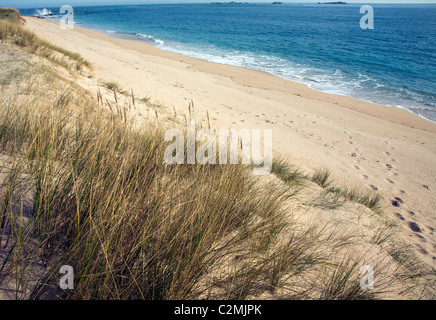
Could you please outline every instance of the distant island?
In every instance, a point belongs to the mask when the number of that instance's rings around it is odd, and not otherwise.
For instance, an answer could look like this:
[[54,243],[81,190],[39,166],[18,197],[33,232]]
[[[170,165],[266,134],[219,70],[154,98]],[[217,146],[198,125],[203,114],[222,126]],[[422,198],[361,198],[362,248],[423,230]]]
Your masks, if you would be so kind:
[[229,2],[213,2],[210,4],[223,5],[234,5],[247,4],[247,2],[244,3],[240,2],[236,2],[233,1]]
[[[235,5],[246,4],[250,4],[247,2],[236,2],[232,1],[230,2],[211,2],[211,4],[220,5]],[[273,2],[271,3],[275,5],[278,4],[282,4],[282,2]]]
[[343,5],[348,3],[345,2],[340,1],[336,2],[328,2],[324,3],[318,2],[318,4],[324,4],[339,5]]

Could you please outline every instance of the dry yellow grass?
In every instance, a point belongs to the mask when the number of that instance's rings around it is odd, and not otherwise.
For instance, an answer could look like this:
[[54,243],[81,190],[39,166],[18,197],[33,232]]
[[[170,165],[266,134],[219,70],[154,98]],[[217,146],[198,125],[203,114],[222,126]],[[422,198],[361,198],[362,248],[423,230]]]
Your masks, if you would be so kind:
[[[112,113],[98,105],[103,99],[69,83],[62,76],[29,62],[28,77],[11,79],[0,88],[0,152],[4,163],[0,177],[0,232],[2,236],[0,258],[0,288],[14,282],[14,298],[103,299],[249,299],[256,298],[345,299],[375,299],[401,287],[411,288],[410,278],[424,273],[411,258],[400,260],[401,248],[390,251],[396,258],[381,254],[380,246],[387,245],[391,238],[390,229],[379,229],[370,239],[374,246],[365,254],[353,250],[352,234],[339,233],[328,222],[311,223],[297,220],[295,203],[300,204],[299,192],[310,179],[283,159],[274,160],[273,173],[278,179],[271,177],[260,179],[253,176],[250,165],[166,165],[163,156],[166,146],[161,123],[150,122],[140,127],[126,120],[128,111]],[[55,63],[50,57],[39,53],[39,40],[15,26],[3,23],[2,39]],[[374,263],[377,286],[376,290],[363,290],[359,284],[359,268],[369,259]],[[72,265],[75,271],[75,290],[62,291],[58,285],[59,270],[62,265]],[[326,174],[314,179],[327,188]],[[47,50],[63,52],[47,44],[42,44]],[[350,192],[349,200],[361,199]],[[372,203],[369,197],[365,203],[369,208]],[[310,205],[301,205],[306,210],[312,210]]]

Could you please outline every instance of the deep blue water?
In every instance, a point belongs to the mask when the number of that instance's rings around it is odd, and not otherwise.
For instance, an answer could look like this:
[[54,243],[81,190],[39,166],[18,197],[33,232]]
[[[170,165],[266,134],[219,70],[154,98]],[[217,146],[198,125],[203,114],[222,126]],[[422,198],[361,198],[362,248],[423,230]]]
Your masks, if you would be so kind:
[[[75,7],[75,22],[79,26],[102,31],[117,37],[128,37],[148,42],[164,49],[215,62],[241,66],[265,71],[284,78],[304,83],[317,90],[349,96],[376,103],[404,108],[436,122],[436,5],[374,5],[374,30],[362,30],[359,23],[362,16],[359,11],[361,5],[269,4],[218,5],[214,4],[166,5]],[[35,9],[21,10],[23,15],[32,15],[36,13]],[[59,13],[59,8],[49,8],[55,13]]]

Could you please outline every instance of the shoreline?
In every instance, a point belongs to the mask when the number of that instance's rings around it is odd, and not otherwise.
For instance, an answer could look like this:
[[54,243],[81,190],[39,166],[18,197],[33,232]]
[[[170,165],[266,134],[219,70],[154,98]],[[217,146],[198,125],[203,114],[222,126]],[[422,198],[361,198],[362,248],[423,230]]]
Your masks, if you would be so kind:
[[[381,104],[371,101],[353,97],[346,94],[334,93],[327,92],[320,89],[316,89],[310,86],[310,84],[304,82],[285,78],[275,74],[271,72],[265,71],[259,69],[240,66],[232,64],[228,64],[211,61],[205,59],[193,57],[188,55],[160,47],[156,44],[152,44],[140,36],[120,32],[111,30],[111,33],[103,31],[90,28],[82,27],[78,27],[78,28],[95,31],[109,36],[115,39],[125,40],[143,43],[157,48],[163,51],[171,52],[177,54],[211,63],[236,67],[242,68],[255,71],[263,72],[267,74],[290,82],[295,83],[301,84],[312,90],[323,93],[337,96],[341,96],[380,106],[394,108],[406,111],[421,118],[434,124],[436,124],[436,120],[432,120],[412,111],[409,108],[401,106],[385,105]],[[155,42],[157,40],[151,40]],[[118,36],[114,35],[117,34]]]
[[[306,83],[288,79],[281,77],[269,72],[242,66],[220,63],[198,58],[162,48],[147,42],[146,40],[141,40],[141,37],[132,35],[132,37],[136,37],[139,39],[130,39],[127,37],[123,37],[123,33],[115,32],[121,35],[118,37],[104,32],[89,28],[79,27],[75,27],[81,32],[85,32],[85,34],[90,35],[85,31],[90,31],[107,36],[112,39],[140,43],[170,54],[164,57],[175,60],[180,58],[176,56],[178,55],[186,58],[202,61],[206,63],[215,64],[227,69],[222,72],[216,72],[216,70],[207,69],[207,71],[218,75],[227,76],[233,72],[229,68],[240,68],[247,71],[247,73],[253,72],[260,73],[266,76],[276,78],[286,82],[290,82],[293,86],[301,85],[305,87],[304,90],[311,90],[318,93],[328,95],[335,97],[342,97],[353,100],[364,103],[366,108],[368,104],[378,108],[378,107],[406,111],[413,116],[431,123],[436,129],[436,122],[426,118],[412,111],[405,107],[390,106],[356,98],[344,94],[330,93],[320,90],[312,88]],[[367,110],[357,104],[352,107],[348,105],[342,105],[342,107],[347,107],[359,112],[378,117],[379,117],[382,112],[384,115],[392,117],[390,120],[398,119],[398,116],[387,111],[375,110],[370,106]],[[243,85],[253,86],[253,82],[243,82],[244,79],[236,79],[231,76],[232,79],[238,81]],[[403,118],[400,123],[408,126],[412,126],[412,120],[406,119],[406,123]],[[118,45],[130,48],[134,47],[118,41],[114,41],[112,42]],[[269,87],[261,86],[261,87],[254,85],[255,87],[264,89],[277,90],[279,87]],[[417,124],[412,127],[421,128],[424,130],[430,130],[425,126]],[[150,50],[145,50],[144,53],[156,54]],[[138,50],[138,48],[134,48],[134,50]]]
[[326,94],[346,97],[368,103],[380,106],[394,108],[406,111],[410,113],[434,124],[436,124],[436,120],[432,120],[421,115],[417,113],[406,107],[390,105],[386,105],[371,101],[360,98],[353,97],[349,95],[345,94],[335,93],[329,92],[311,87],[311,85],[305,82],[292,79],[288,79],[275,74],[271,72],[265,71],[259,69],[242,66],[239,66],[235,64],[231,64],[221,63],[200,58],[181,53],[173,50],[159,47],[159,45],[150,42],[156,42],[163,41],[158,39],[149,41],[140,36],[133,34],[124,33],[116,31],[110,30],[104,31],[90,28],[82,27],[77,27],[83,29],[90,30],[104,34],[110,36],[111,38],[123,40],[138,42],[155,47],[161,50],[173,53],[178,54],[195,59],[201,60],[206,62],[229,66],[242,68],[254,71],[259,71],[278,78],[295,83],[301,84],[312,90]]
[[[436,125],[436,121],[426,117],[418,112],[413,111],[413,109],[419,109],[419,107],[408,107],[400,105],[391,104],[385,104],[368,100],[362,97],[354,97],[348,93],[341,93],[329,92],[322,89],[313,88],[312,84],[308,81],[287,78],[266,70],[261,70],[255,67],[245,66],[237,65],[239,64],[224,63],[208,60],[201,57],[196,57],[192,55],[177,51],[177,49],[165,48],[160,46],[160,42],[164,43],[162,40],[153,38],[151,35],[149,40],[144,36],[132,33],[127,33],[111,30],[97,29],[90,27],[84,27],[75,25],[75,28],[92,31],[109,36],[110,38],[137,42],[154,47],[165,52],[169,52],[186,57],[220,65],[242,68],[254,71],[263,72],[269,75],[294,83],[301,84],[312,90],[326,94],[344,97],[375,105],[404,110]],[[58,23],[58,21],[47,19],[47,21]],[[34,16],[26,16],[30,18],[34,18]],[[371,114],[375,116],[376,112]],[[363,112],[365,110],[357,110]]]
[[[169,110],[176,110],[178,114],[187,114],[189,103],[193,100],[195,104],[195,120],[203,121],[208,113],[212,128],[252,128],[273,130],[273,152],[288,158],[299,167],[309,170],[328,168],[334,177],[350,188],[357,186],[383,193],[386,216],[400,225],[404,239],[417,246],[420,257],[431,265],[436,254],[436,236],[432,230],[436,229],[436,198],[431,195],[436,188],[436,124],[403,109],[375,104],[348,97],[314,90],[303,84],[283,79],[262,71],[214,63],[167,51],[143,42],[115,38],[103,33],[78,27],[73,30],[63,30],[55,23],[41,19],[27,17],[27,28],[47,41],[71,51],[79,53],[94,66],[96,79],[117,82],[128,91],[133,90],[136,97],[150,97]],[[408,227],[411,222],[418,224],[424,231],[425,243]],[[401,199],[401,205],[397,207],[390,203],[397,198]]]
[[[299,81],[296,79],[290,79],[277,75],[272,72],[261,70],[254,67],[242,66],[235,64],[230,64],[212,61],[199,57],[195,57],[191,55],[179,52],[175,49],[159,47],[159,42],[164,42],[149,35],[150,39],[146,39],[146,35],[142,36],[134,33],[126,33],[113,30],[97,29],[90,27],[84,27],[75,25],[75,28],[82,30],[86,30],[96,32],[114,39],[124,40],[141,43],[158,49],[167,52],[186,57],[220,65],[241,68],[264,73],[296,84],[301,84],[311,90],[325,94],[350,98],[369,104],[403,110],[408,112],[420,118],[433,124],[436,124],[436,119],[433,120],[422,115],[417,112],[413,111],[414,107],[407,107],[400,105],[392,105],[375,102],[361,97],[354,97],[346,93],[345,94],[341,93],[329,92],[319,89],[313,88],[309,81]],[[49,22],[59,23],[59,20],[42,19]],[[36,16],[24,16],[27,18],[36,18]],[[372,115],[378,116],[377,112],[371,112]],[[366,112],[363,110],[359,110],[357,111]]]

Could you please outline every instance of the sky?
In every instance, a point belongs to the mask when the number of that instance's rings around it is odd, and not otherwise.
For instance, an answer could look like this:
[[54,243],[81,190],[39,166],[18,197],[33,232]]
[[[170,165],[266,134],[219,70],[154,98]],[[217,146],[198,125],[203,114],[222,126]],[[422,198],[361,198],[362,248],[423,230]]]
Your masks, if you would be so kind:
[[[191,3],[228,2],[232,0],[129,0],[125,1],[121,0],[63,0],[62,1],[56,0],[42,0],[38,1],[30,0],[0,0],[0,7],[31,8],[54,7],[61,7],[62,5],[81,6],[111,5],[126,4],[135,4],[170,3]],[[406,0],[341,0],[350,3],[362,3],[366,4],[377,3],[432,3],[436,4],[436,0],[420,0],[416,1]],[[339,1],[337,0],[282,0],[282,2],[308,2],[306,3],[315,2],[322,2]],[[259,2],[270,3],[275,0],[233,0],[236,2]]]

